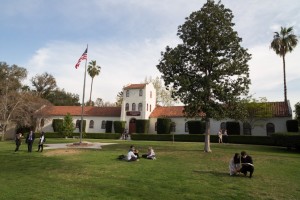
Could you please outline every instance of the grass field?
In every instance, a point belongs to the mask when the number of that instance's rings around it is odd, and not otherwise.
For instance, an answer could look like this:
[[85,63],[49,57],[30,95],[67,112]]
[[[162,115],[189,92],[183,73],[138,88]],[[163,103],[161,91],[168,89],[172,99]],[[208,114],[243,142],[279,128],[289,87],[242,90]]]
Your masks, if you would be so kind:
[[[252,145],[222,144],[211,144],[212,153],[203,153],[203,143],[166,142],[103,140],[90,140],[88,141],[117,144],[102,146],[102,150],[73,149],[46,150],[42,153],[37,152],[27,153],[25,144],[21,145],[19,153],[14,152],[15,147],[13,141],[0,142],[0,199],[7,200],[26,199],[39,200],[43,199],[76,200],[109,199],[149,199],[154,200],[219,199],[244,199],[267,199],[271,200],[284,199],[300,199],[300,153],[288,151],[284,148]],[[228,171],[228,163],[233,154],[245,149],[254,159],[255,171],[252,178],[241,176],[230,177]],[[142,153],[146,153],[147,146],[152,146],[157,153],[157,160],[151,160],[141,159],[137,162],[130,162],[120,161],[116,159],[120,154],[125,154],[132,143]],[[47,139],[47,143],[75,142],[74,140],[58,139]],[[37,143],[33,148],[37,150]]]

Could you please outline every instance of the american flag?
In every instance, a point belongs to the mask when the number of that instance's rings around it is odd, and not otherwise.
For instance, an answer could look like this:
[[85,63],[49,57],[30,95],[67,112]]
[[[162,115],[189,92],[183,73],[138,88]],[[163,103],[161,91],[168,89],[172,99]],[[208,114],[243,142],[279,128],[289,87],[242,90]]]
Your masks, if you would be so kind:
[[82,60],[87,60],[87,53],[88,49],[86,47],[86,49],[82,55],[79,59],[76,65],[75,66],[76,69],[79,67]]

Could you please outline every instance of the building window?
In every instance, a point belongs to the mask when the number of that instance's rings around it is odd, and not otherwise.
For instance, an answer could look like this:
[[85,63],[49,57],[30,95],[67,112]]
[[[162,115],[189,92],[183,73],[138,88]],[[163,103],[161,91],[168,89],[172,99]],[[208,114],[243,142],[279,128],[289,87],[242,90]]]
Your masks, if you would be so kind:
[[157,131],[157,122],[155,122],[155,131]]
[[136,104],[134,103],[132,103],[132,111],[136,111]]
[[189,132],[188,126],[188,122],[186,122],[185,125],[185,132]]
[[150,98],[152,98],[152,91],[150,91]]
[[105,129],[106,127],[106,121],[104,119],[101,124],[101,129]]
[[268,136],[272,135],[272,133],[275,133],[275,125],[272,123],[267,123],[266,127],[267,135]]
[[150,105],[150,113],[151,111],[151,103]]
[[126,97],[129,97],[129,90],[126,90]]
[[244,122],[243,125],[243,134],[246,135],[251,135],[251,126],[248,122]]
[[79,128],[81,124],[81,120],[76,120],[76,128]]
[[141,88],[139,91],[139,96],[143,96],[143,90]]
[[89,128],[93,129],[94,127],[94,122],[95,121],[91,120],[90,119]]
[[147,105],[147,112],[148,110],[148,103]]
[[129,103],[126,103],[125,107],[125,111],[129,111]]
[[138,111],[140,111],[141,113],[142,109],[142,103],[139,103],[138,106]]
[[44,127],[44,118],[42,118],[40,123],[40,127]]
[[171,132],[176,132],[176,124],[177,123],[173,122],[171,124]]

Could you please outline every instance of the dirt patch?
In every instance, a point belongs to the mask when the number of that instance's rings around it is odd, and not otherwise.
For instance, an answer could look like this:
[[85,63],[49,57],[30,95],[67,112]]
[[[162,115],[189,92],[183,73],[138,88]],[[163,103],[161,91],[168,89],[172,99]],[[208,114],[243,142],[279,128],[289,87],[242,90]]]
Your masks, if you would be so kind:
[[54,149],[56,150],[47,151],[43,154],[46,156],[54,156],[67,155],[71,155],[80,154],[81,152],[80,150],[76,149]]

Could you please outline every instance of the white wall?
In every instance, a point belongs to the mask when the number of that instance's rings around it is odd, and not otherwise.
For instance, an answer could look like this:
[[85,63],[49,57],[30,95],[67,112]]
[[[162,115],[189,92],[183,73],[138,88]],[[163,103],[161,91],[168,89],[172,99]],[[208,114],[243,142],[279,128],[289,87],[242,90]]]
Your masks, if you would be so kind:
[[[103,129],[101,128],[102,122],[103,120],[108,121],[118,121],[121,119],[118,117],[83,117],[83,120],[86,120],[86,132],[91,133],[103,133],[105,132],[105,128]],[[53,117],[48,117],[48,118],[44,120],[44,127],[40,130],[47,132],[53,132],[52,121],[54,119],[62,119],[65,117],[61,116],[51,116]],[[75,126],[77,120],[81,120],[81,116],[72,116],[74,125]],[[91,120],[94,120],[94,127],[93,129],[89,128],[89,124]],[[78,127],[74,132],[79,132],[79,131]],[[112,132],[114,132],[113,126],[112,128]]]

